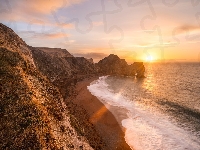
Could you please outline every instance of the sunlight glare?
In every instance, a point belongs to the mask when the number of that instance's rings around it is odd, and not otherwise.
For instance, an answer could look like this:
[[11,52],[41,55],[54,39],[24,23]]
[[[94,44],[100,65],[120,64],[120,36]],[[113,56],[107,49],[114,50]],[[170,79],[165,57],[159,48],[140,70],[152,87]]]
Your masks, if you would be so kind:
[[146,58],[146,61],[149,62],[153,61],[155,59],[150,55],[149,54]]

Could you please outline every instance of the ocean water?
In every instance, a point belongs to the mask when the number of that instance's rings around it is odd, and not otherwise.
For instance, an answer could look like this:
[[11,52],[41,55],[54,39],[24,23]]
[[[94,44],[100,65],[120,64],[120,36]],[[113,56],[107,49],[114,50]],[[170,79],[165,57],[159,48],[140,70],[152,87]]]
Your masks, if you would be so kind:
[[104,103],[114,106],[120,110],[122,108],[127,111],[121,111],[121,113],[127,113],[127,118],[120,123],[126,128],[125,138],[127,143],[133,148],[137,150],[200,150],[200,63],[150,63],[145,65],[146,69],[146,78],[142,79],[137,79],[130,77],[104,76],[93,82],[88,86],[88,90],[97,97]]

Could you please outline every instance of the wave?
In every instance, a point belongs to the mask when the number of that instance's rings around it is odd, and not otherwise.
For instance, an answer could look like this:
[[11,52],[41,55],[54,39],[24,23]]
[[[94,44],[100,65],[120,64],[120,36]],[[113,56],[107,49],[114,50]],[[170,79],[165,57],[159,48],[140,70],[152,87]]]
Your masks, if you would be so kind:
[[101,101],[108,104],[112,106],[116,106],[127,110],[127,114],[128,118],[121,121],[122,125],[126,128],[125,137],[127,144],[132,148],[139,150],[172,150],[170,149],[177,150],[182,150],[186,149],[199,150],[200,148],[200,144],[197,138],[181,128],[178,127],[172,123],[168,117],[158,113],[150,111],[146,108],[146,109],[143,108],[135,102],[130,100],[129,98],[122,95],[122,93],[114,93],[114,91],[110,89],[108,84],[105,82],[108,76],[104,76],[93,82],[88,86],[88,90]]
[[156,102],[161,105],[165,105],[166,107],[170,107],[170,111],[171,111],[182,116],[186,118],[187,117],[192,117],[191,120],[192,118],[197,120],[200,125],[200,112],[199,112],[196,110],[189,108],[185,106],[179,105],[178,103],[167,101],[158,101],[160,102]]

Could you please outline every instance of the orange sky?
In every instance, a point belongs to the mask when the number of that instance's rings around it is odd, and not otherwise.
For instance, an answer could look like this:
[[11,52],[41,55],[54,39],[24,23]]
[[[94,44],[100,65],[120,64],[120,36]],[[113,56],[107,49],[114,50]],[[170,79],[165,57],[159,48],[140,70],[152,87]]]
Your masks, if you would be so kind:
[[67,49],[68,51],[76,56],[93,57],[96,62],[111,53],[116,54],[130,62],[137,60],[162,60],[189,61],[200,61],[200,6],[200,1],[184,0],[173,3],[175,1],[155,0],[129,0],[125,1],[109,0],[59,0],[55,1],[51,0],[14,0],[12,1],[2,1],[0,8],[0,21],[10,27],[26,41],[30,45],[35,46],[58,47]]

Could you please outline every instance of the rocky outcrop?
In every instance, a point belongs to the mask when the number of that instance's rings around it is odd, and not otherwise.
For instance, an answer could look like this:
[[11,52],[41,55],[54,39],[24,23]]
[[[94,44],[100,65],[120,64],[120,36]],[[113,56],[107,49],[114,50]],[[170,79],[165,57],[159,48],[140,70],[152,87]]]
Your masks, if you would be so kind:
[[90,63],[94,64],[94,62],[92,58],[88,59],[87,59]]
[[144,77],[145,68],[143,62],[134,62],[133,66],[134,66],[136,74],[136,77],[139,78],[144,78],[145,76]]
[[138,78],[143,78],[144,76],[145,69],[143,63],[141,62],[136,62],[130,65],[128,65],[126,61],[124,59],[120,59],[117,55],[111,54],[107,57],[106,57],[98,62],[96,65],[97,67],[99,72],[103,74],[114,75],[119,75],[132,76],[136,76]]
[[125,75],[127,73],[127,69],[128,65],[124,59],[120,59],[117,55],[111,54],[107,57],[106,57],[98,62],[97,65],[99,69],[99,72],[106,74],[113,75]]

